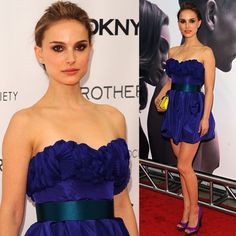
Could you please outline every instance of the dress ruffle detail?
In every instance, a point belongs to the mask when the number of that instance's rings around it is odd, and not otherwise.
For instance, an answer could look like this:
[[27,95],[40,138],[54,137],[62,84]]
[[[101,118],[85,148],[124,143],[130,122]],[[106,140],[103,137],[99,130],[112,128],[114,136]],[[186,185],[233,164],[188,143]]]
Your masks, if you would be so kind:
[[183,76],[190,75],[194,77],[192,78],[198,78],[196,79],[202,78],[202,77],[204,74],[204,65],[195,59],[188,60],[179,62],[179,61],[172,58],[169,58],[166,62],[165,69],[166,73],[170,78],[172,74],[179,76]]
[[84,143],[79,144],[73,141],[68,141],[60,140],[51,146],[45,147],[43,151],[36,154],[31,160],[29,166],[27,182],[27,194],[30,198],[36,192],[42,191],[43,189],[54,186],[55,184],[68,179],[76,179],[81,182],[87,183],[88,182],[95,184],[100,184],[106,181],[114,181],[114,193],[116,194],[122,191],[127,186],[130,177],[129,162],[130,157],[126,142],[123,138],[118,138],[103,146],[98,149],[93,148]]

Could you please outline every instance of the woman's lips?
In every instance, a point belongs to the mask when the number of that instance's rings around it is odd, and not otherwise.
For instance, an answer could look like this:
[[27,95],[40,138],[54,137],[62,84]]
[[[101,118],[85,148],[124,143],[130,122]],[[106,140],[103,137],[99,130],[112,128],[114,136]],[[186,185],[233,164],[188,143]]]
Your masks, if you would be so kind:
[[74,75],[80,70],[75,68],[71,68],[69,69],[63,70],[62,72],[68,75]]
[[191,30],[184,30],[185,33],[188,34],[192,32]]

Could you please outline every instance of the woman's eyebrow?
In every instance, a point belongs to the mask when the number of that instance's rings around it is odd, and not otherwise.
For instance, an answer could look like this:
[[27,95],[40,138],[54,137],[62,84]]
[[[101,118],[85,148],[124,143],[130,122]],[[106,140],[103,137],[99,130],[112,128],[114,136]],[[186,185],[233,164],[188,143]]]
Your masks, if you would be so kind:
[[178,20],[195,20],[197,18],[195,17],[187,19],[181,18]]
[[[48,43],[53,44],[63,44],[63,45],[67,43],[60,41],[52,41]],[[88,42],[88,40],[79,40],[81,41],[77,41],[75,44],[84,42]]]

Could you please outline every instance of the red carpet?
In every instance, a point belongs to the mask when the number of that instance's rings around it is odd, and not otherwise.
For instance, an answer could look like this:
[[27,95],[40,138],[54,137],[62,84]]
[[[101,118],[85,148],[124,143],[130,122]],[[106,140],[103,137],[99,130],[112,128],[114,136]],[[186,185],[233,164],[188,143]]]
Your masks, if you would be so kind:
[[[176,225],[180,218],[182,214],[182,208],[183,204],[182,200],[167,195],[162,193],[157,192],[143,188],[140,188],[140,236],[172,236],[185,235],[184,233],[176,230]],[[236,217],[205,207],[203,207],[203,215],[202,226],[199,231],[198,236],[236,236]]]

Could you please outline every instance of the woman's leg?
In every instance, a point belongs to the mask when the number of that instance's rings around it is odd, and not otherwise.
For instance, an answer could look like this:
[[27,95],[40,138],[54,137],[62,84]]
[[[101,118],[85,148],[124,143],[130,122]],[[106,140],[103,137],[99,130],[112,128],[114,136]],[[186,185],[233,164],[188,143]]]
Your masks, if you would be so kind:
[[199,208],[198,207],[198,184],[196,175],[192,167],[192,163],[197,150],[199,145],[199,142],[194,144],[191,144],[183,142],[180,145],[180,147],[177,166],[181,176],[183,177],[186,189],[188,193],[190,204],[189,218],[189,222],[188,226],[190,227],[194,227],[197,225]]
[[[185,181],[182,175],[180,174],[181,185],[182,189],[182,193],[184,201],[184,208],[183,215],[181,221],[183,223],[184,223],[188,222],[189,218],[190,206],[190,200],[188,192],[186,186]],[[177,158],[177,162],[179,158],[180,147],[181,149],[181,144],[180,142],[177,146],[171,139],[171,143],[172,147],[174,153]],[[178,227],[181,227],[181,225],[178,225]]]

